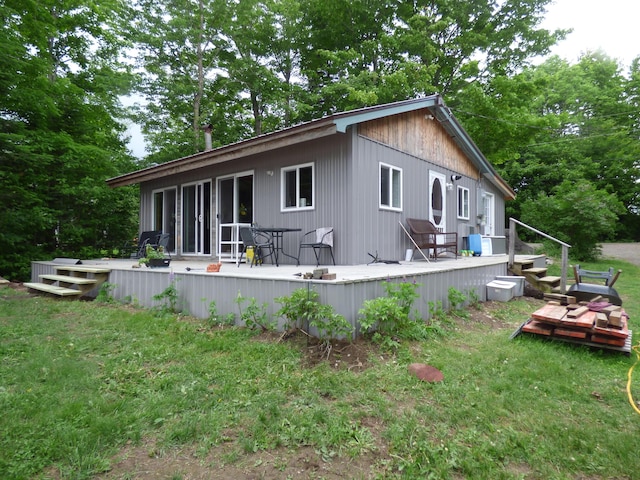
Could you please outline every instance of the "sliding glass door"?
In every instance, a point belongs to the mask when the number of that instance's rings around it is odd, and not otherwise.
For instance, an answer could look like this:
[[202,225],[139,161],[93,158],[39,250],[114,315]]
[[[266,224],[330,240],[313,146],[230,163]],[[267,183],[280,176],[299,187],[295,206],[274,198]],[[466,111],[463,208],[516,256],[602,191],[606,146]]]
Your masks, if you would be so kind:
[[175,252],[176,230],[176,188],[153,191],[153,230],[161,231],[170,234],[170,240],[168,246],[169,252]]
[[211,255],[211,228],[212,222],[211,209],[211,181],[206,181],[183,186],[182,191],[182,253],[186,254],[203,255]]

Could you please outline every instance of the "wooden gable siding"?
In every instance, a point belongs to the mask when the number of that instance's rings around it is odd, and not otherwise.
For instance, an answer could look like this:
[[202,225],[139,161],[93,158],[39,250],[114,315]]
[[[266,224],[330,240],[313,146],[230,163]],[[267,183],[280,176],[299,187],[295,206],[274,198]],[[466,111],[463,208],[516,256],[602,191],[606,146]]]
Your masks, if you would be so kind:
[[430,161],[444,168],[475,179],[479,178],[479,172],[439,123],[425,110],[421,110],[387,117],[363,123],[358,126],[358,132],[362,135],[373,140],[420,158]]

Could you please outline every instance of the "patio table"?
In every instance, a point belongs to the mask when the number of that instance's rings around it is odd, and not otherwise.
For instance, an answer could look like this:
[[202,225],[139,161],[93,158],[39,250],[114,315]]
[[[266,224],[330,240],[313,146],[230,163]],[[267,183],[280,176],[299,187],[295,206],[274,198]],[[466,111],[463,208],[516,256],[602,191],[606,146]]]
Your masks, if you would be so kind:
[[258,232],[268,233],[272,235],[274,246],[274,254],[276,266],[279,266],[279,255],[281,254],[292,259],[298,260],[296,259],[298,258],[286,253],[283,249],[283,238],[285,233],[296,232],[301,232],[302,228],[276,227],[257,227],[253,229]]

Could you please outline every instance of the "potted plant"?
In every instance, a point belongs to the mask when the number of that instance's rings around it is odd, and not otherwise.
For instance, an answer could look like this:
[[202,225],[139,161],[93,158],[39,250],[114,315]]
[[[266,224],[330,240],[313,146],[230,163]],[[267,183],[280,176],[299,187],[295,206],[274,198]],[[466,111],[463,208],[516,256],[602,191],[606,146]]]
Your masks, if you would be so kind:
[[151,245],[146,245],[145,253],[145,257],[139,259],[139,264],[144,264],[147,266],[152,268],[157,267],[165,267],[169,266],[171,259],[169,258],[165,258],[164,249],[162,246],[155,248]]

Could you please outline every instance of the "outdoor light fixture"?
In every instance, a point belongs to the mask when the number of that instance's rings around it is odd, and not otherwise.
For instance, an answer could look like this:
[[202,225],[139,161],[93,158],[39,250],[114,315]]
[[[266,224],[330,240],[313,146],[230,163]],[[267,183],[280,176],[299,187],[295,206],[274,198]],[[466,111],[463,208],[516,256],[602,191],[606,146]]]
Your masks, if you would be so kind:
[[272,170],[267,170],[266,173],[268,176],[272,176],[274,175],[274,171]]

